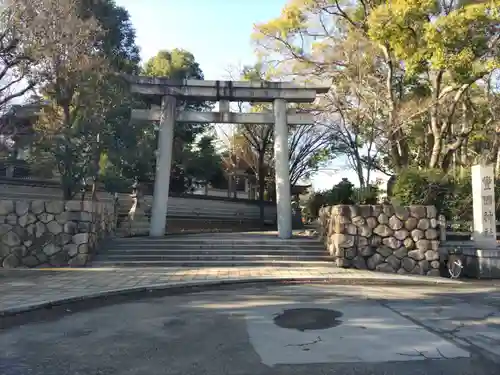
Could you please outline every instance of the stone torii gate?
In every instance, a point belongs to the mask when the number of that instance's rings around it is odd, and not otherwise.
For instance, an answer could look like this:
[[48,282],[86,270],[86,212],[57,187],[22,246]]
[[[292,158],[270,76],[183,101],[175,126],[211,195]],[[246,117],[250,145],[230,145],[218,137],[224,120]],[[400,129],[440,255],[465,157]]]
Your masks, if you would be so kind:
[[[132,110],[132,120],[147,121],[160,121],[158,143],[158,150],[150,231],[150,236],[163,236],[165,231],[173,146],[174,127],[176,123],[219,123],[242,124],[275,124],[274,138],[278,231],[280,239],[292,238],[292,212],[289,171],[288,125],[306,125],[314,122],[313,115],[302,113],[287,113],[287,102],[304,103],[313,102],[318,94],[329,92],[329,87],[296,86],[290,83],[267,82],[183,80],[174,80],[146,77],[128,77],[132,92],[148,96],[161,96],[161,107],[148,110]],[[274,113],[230,113],[230,102],[273,102]],[[177,99],[184,100],[193,99],[201,101],[219,101],[219,112],[177,111]]]

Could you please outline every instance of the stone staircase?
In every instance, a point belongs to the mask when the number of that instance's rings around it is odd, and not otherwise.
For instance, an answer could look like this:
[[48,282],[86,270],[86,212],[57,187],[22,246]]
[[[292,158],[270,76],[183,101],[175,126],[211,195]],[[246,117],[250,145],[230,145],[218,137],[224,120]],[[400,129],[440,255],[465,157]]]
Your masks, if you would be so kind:
[[92,267],[205,267],[256,266],[295,267],[299,266],[310,267],[319,267],[333,264],[332,259],[317,238],[309,236],[296,236],[288,240],[282,240],[278,238],[276,233],[262,232],[248,232],[244,233],[232,233],[173,235],[160,238],[141,237],[119,238],[114,239],[102,247],[102,251],[98,253],[92,263]]

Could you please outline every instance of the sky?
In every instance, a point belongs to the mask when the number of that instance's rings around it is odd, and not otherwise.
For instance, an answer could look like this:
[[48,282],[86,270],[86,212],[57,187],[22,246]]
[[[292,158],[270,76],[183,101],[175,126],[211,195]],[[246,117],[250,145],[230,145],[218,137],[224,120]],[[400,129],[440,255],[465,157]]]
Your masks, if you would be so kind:
[[[141,49],[141,57],[144,62],[162,49],[181,48],[193,53],[207,80],[217,80],[230,79],[229,71],[237,71],[238,67],[251,64],[256,61],[250,38],[254,24],[267,21],[278,16],[287,1],[282,0],[121,0],[115,0],[117,4],[127,9],[136,30],[136,41]],[[349,171],[331,172],[339,166],[337,163],[326,170],[318,172],[311,180],[314,190],[322,190],[330,188],[344,177],[349,178],[353,183],[357,182],[354,173]]]

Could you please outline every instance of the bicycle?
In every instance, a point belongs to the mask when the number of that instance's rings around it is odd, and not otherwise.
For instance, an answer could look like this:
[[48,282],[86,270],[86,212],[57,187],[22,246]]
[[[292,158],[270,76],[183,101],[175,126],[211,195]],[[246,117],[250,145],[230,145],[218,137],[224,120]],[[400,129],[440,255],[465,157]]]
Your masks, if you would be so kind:
[[455,248],[455,249],[449,251],[448,253],[447,268],[450,278],[454,279],[458,279],[461,275],[464,267],[463,262],[463,258],[461,249],[459,249]]

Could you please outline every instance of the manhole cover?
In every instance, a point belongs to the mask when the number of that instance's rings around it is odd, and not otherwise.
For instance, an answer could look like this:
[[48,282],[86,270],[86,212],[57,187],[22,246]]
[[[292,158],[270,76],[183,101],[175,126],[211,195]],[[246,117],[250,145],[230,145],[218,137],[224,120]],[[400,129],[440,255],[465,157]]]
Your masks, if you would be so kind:
[[295,309],[290,309],[284,310],[284,312],[274,317],[274,323],[281,328],[294,329],[301,331],[310,330],[320,330],[335,327],[341,324],[341,321],[337,319],[343,316],[341,312],[335,310],[316,308],[299,308]]

